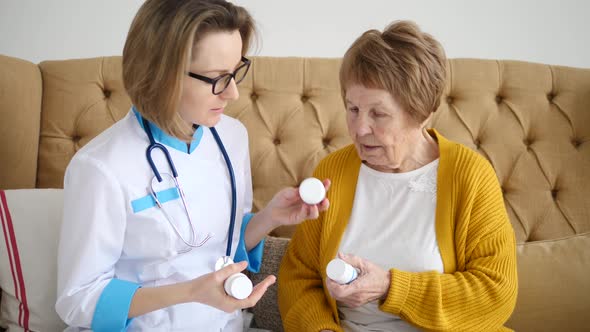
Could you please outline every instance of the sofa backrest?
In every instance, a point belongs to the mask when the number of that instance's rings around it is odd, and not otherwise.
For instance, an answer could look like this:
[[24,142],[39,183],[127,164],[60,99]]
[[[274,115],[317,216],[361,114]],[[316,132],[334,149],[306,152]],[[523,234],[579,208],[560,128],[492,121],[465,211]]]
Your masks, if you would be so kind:
[[26,61],[0,55],[0,167],[0,189],[35,188],[37,175],[37,163],[41,118],[42,81],[40,68],[36,65]]
[[[512,61],[451,59],[448,68],[448,84],[432,123],[442,134],[477,151],[487,158],[495,169],[504,193],[505,203],[519,242],[551,239],[590,231],[590,118],[590,70]],[[42,62],[38,66],[21,60],[0,56],[0,174],[0,189],[29,188],[61,188],[65,169],[74,152],[127,113],[131,104],[121,81],[121,57],[114,57]],[[338,78],[339,59],[254,57],[251,72],[239,87],[241,97],[227,109],[227,113],[241,120],[249,131],[254,193],[254,210],[259,209],[283,186],[295,186],[312,172],[317,163],[329,153],[350,143],[346,128]],[[289,237],[294,228],[279,228],[273,235]]]

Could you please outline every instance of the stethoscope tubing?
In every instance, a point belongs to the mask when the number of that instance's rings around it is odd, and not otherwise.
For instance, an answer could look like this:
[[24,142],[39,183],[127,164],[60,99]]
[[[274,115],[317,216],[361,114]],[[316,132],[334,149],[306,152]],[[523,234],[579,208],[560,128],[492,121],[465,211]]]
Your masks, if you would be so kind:
[[[148,121],[142,117],[142,121],[144,129],[150,141],[150,143],[146,150],[146,158],[158,182],[162,182],[162,177],[155,164],[152,157],[152,152],[157,149],[163,152],[173,176],[176,188],[178,189],[191,227],[191,232],[193,236],[193,242],[195,239],[195,230],[188,210],[184,193],[178,181],[178,173],[167,148],[163,145],[155,141]],[[228,229],[228,238],[226,250],[226,257],[231,257],[231,252],[237,206],[237,194],[235,176],[232,164],[228,154],[217,131],[213,126],[209,128],[222,154],[228,170],[231,186],[231,208],[230,221]],[[151,187],[150,186],[151,193],[160,209],[163,211],[165,216],[169,221],[176,233],[187,246],[192,247],[201,247],[210,237],[210,235],[203,241],[199,244],[190,244],[183,238],[178,230],[171,221],[170,216],[165,212]]]
[[236,182],[233,167],[231,161],[218,133],[214,127],[211,127],[210,129],[220,149],[225,160],[230,178],[231,188],[231,205],[230,224],[228,230],[228,238],[226,252],[226,257],[231,257],[231,251],[235,221],[237,205],[236,199],[237,195],[236,188]]

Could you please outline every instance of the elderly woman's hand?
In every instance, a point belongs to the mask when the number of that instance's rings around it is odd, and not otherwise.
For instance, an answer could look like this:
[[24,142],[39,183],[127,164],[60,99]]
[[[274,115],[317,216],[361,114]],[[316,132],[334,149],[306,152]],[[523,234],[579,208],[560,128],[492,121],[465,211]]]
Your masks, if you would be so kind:
[[[265,210],[270,213],[270,219],[276,223],[275,226],[288,225],[295,225],[300,223],[305,220],[318,218],[320,212],[327,210],[329,206],[329,202],[327,198],[324,198],[320,203],[313,205],[306,204],[300,197],[298,188],[290,187],[282,190],[277,193],[268,204]],[[331,183],[329,179],[326,179],[322,181],[327,192]]]
[[345,285],[341,285],[328,278],[326,282],[327,289],[334,299],[349,307],[353,308],[358,307],[375,300],[385,298],[389,290],[390,284],[390,272],[385,270],[373,263],[362,258],[352,255],[347,255],[339,253],[339,257],[356,268],[359,272],[357,279],[350,283]]

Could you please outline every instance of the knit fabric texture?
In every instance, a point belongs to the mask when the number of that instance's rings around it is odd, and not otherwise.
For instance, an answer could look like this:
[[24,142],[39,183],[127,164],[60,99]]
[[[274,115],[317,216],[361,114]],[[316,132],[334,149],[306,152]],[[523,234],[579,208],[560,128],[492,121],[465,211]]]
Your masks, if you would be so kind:
[[[392,268],[390,286],[387,296],[380,304],[380,309],[399,316],[408,322],[424,330],[443,331],[498,331],[509,330],[502,325],[509,319],[515,305],[518,287],[515,236],[504,206],[502,194],[495,172],[486,159],[463,145],[448,140],[434,130],[428,131],[439,143],[440,157],[437,181],[436,234],[444,266],[444,273],[432,272],[407,272]],[[278,278],[279,306],[285,331],[319,331],[323,329],[341,331],[336,303],[325,287],[327,263],[336,256],[339,244],[350,217],[361,161],[352,144],[329,155],[316,168],[314,176],[320,179],[330,178],[332,182],[328,195],[331,206],[315,220],[308,220],[298,226],[283,259]],[[393,255],[405,253],[388,253]]]

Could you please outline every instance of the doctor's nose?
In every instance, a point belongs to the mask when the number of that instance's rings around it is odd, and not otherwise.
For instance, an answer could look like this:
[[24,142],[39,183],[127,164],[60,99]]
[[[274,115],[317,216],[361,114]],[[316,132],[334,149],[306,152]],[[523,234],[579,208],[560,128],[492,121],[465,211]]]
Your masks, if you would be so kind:
[[224,99],[233,100],[237,100],[239,96],[239,91],[236,84],[234,79],[232,78],[229,84],[226,88],[219,96],[223,98]]

